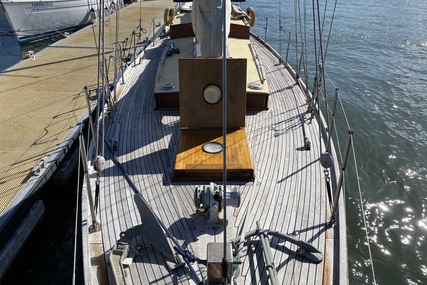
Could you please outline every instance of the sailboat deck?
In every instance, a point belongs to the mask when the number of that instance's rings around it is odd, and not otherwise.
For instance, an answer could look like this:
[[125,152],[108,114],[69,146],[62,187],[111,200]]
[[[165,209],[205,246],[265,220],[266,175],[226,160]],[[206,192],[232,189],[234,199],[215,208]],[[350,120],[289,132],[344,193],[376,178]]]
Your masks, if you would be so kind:
[[[337,248],[337,230],[326,227],[329,209],[323,171],[319,161],[321,146],[318,138],[319,126],[315,119],[308,123],[306,97],[287,70],[274,56],[255,41],[251,40],[257,47],[257,52],[263,64],[270,88],[269,109],[255,112],[248,112],[246,116],[246,131],[256,177],[254,181],[228,184],[237,186],[241,194],[241,204],[239,208],[228,208],[227,213],[228,230],[226,234],[229,240],[242,232],[256,229],[256,221],[262,228],[281,232],[311,244],[323,253],[324,261],[318,265],[296,256],[293,252],[298,250],[295,245],[275,238],[271,240],[272,255],[280,284],[321,284],[324,280],[328,282],[332,279],[334,258]],[[92,246],[100,247],[101,238],[103,250],[108,254],[123,232],[142,223],[133,199],[135,188],[139,190],[154,212],[183,247],[188,249],[201,259],[206,258],[206,243],[223,241],[223,229],[210,229],[205,226],[206,217],[196,213],[193,198],[196,185],[208,185],[208,183],[172,182],[171,177],[177,151],[180,132],[179,112],[173,111],[155,111],[153,93],[158,60],[163,50],[150,47],[145,52],[140,64],[128,69],[126,76],[128,84],[123,87],[122,96],[110,118],[106,130],[105,141],[111,146],[105,150],[106,166],[101,176],[100,184],[99,217],[102,228],[101,232],[91,233],[88,240],[94,240]],[[125,267],[127,284],[195,284],[187,266],[169,271],[164,256],[139,236],[132,239],[129,256],[133,257],[131,265]],[[258,238],[249,240],[241,255],[242,264],[236,284],[267,284],[268,277]],[[302,124],[305,124],[305,135],[312,140],[311,150],[305,150]],[[206,277],[206,268],[195,263],[194,267],[200,279]],[[102,274],[102,267],[95,266],[92,270],[92,279]],[[114,156],[119,163],[113,162]],[[164,44],[161,40],[158,45]]]

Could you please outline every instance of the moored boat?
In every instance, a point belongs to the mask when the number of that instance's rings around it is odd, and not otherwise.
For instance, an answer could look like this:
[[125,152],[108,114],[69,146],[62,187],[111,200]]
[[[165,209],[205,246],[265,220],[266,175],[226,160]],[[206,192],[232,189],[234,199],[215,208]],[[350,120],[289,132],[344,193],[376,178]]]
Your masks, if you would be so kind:
[[164,10],[164,24],[157,29],[159,37],[154,36],[142,45],[142,50],[122,76],[127,79],[96,123],[97,134],[87,156],[85,146],[81,145],[81,157],[86,161],[82,205],[83,258],[85,266],[85,280],[87,284],[235,284],[348,284],[346,224],[344,200],[340,192],[342,185],[342,173],[331,137],[332,127],[328,126],[319,106],[319,91],[322,81],[322,64],[318,64],[313,92],[309,91],[300,70],[295,71],[276,51],[249,30],[255,21],[255,9],[243,9],[227,1],[197,0],[183,9],[179,6]]
[[13,33],[15,34],[20,42],[27,42],[79,29],[91,23],[96,20],[100,5],[109,11],[115,9],[115,5],[110,5],[112,1],[106,1],[101,4],[99,0],[52,0],[48,1],[14,0],[0,0],[2,6]]

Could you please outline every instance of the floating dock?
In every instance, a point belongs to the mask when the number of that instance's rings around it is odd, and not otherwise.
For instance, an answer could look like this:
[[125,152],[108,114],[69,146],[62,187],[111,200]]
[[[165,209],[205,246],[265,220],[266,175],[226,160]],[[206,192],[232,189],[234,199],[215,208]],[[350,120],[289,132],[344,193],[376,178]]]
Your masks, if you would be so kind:
[[[5,231],[11,232],[10,223],[18,213],[23,217],[30,211],[32,204],[27,205],[29,201],[36,199],[38,190],[50,179],[61,163],[72,146],[88,116],[85,87],[94,95],[98,81],[98,41],[99,22],[91,25],[56,43],[0,73],[0,153],[0,253],[2,257],[9,257],[6,246],[16,247],[7,241],[13,233],[4,234]],[[119,11],[118,41],[122,47],[135,47],[143,40],[152,36],[155,27],[162,23],[164,10],[173,6],[172,0],[138,1]],[[114,59],[113,54],[114,44],[116,40],[116,15],[112,14],[104,23],[106,64],[112,73]]]

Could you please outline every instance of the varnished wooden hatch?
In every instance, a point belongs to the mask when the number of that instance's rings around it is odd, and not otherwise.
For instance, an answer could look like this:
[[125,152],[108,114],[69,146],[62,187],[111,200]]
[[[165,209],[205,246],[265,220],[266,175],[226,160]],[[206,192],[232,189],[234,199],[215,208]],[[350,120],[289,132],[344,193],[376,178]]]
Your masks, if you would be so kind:
[[[173,181],[214,181],[223,179],[223,152],[215,153],[208,153],[202,149],[204,144],[211,142],[223,143],[223,133],[222,129],[223,123],[223,78],[222,74],[223,64],[222,59],[200,58],[179,59],[179,73],[180,95],[179,99],[181,130],[172,177]],[[254,178],[254,169],[252,161],[245,128],[246,98],[246,59],[227,59],[227,132],[226,136],[227,144],[226,154],[227,170],[227,180],[250,180]],[[218,103],[208,103],[204,98],[203,94],[207,86],[218,86],[222,96]]]

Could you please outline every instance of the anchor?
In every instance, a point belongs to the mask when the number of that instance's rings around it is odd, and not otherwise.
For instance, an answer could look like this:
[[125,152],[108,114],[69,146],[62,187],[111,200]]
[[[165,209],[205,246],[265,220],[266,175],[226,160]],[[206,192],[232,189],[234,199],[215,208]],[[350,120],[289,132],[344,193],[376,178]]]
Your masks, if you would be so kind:
[[120,238],[112,248],[109,259],[115,279],[117,284],[126,284],[125,278],[127,277],[124,267],[125,260],[128,256],[131,242],[136,236],[142,236],[145,241],[149,243],[163,254],[167,259],[166,264],[170,270],[183,266],[184,264],[174,252],[172,247],[167,238],[165,232],[152,211],[143,198],[139,193],[134,194],[134,199],[141,217],[141,224],[130,228],[120,234]]

